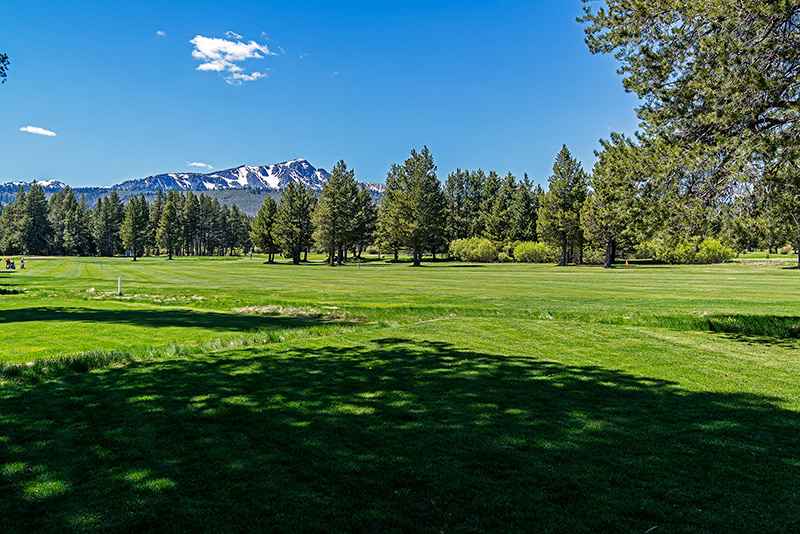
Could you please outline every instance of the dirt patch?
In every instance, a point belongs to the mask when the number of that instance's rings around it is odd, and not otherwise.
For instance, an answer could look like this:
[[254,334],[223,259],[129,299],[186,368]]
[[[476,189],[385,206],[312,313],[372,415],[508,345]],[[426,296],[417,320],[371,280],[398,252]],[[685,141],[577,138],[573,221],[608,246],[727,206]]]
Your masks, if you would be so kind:
[[249,306],[233,309],[234,313],[250,315],[260,315],[315,318],[329,320],[351,320],[352,318],[345,312],[336,307],[325,307],[321,308],[307,307],[298,307],[274,305],[268,305],[264,306]]

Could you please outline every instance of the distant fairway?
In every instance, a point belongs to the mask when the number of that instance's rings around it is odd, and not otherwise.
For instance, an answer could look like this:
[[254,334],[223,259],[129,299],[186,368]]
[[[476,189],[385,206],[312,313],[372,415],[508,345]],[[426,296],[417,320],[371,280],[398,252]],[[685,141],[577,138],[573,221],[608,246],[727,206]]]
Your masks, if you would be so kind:
[[[26,270],[0,276],[0,362],[19,363],[87,353],[89,372],[31,367],[5,369],[0,394],[0,531],[111,529],[339,531],[563,531],[684,532],[800,531],[800,273],[780,265],[654,266],[612,269],[497,264],[430,263],[420,268],[379,262],[333,268],[322,265],[262,265],[262,259],[226,258],[63,259],[30,259]],[[117,277],[123,280],[123,297],[115,296]]]

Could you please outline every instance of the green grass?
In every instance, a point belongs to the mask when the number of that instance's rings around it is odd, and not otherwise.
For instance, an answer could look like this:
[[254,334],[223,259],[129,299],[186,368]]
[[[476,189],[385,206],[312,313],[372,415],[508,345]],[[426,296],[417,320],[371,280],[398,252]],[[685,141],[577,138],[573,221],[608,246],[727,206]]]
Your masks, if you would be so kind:
[[[0,466],[0,527],[11,532],[82,530],[141,531],[321,531],[790,532],[800,528],[800,272],[777,265],[651,266],[603,270],[599,268],[435,263],[420,268],[376,262],[346,267],[263,265],[259,259],[99,259],[30,259],[27,269],[0,279]],[[124,296],[115,296],[117,276],[123,279]]]

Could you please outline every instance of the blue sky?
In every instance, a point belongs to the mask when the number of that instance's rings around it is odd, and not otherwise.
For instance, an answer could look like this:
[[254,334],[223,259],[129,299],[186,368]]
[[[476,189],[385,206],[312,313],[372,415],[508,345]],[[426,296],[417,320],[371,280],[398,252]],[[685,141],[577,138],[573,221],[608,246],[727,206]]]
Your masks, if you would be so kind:
[[[159,172],[193,170],[189,163],[206,163],[218,170],[242,164],[266,164],[304,156],[316,166],[328,167],[344,158],[364,181],[382,181],[390,164],[404,160],[412,146],[431,146],[442,178],[455,167],[494,169],[546,181],[556,152],[564,142],[589,167],[599,140],[613,131],[635,131],[634,97],[624,92],[612,59],[588,54],[576,16],[581,12],[580,0],[459,1],[349,2],[186,1],[116,2],[5,0],[0,18],[0,49],[12,57],[9,81],[0,88],[0,180],[57,178],[73,185],[106,185]],[[19,131],[28,125],[56,133],[55,137]]]

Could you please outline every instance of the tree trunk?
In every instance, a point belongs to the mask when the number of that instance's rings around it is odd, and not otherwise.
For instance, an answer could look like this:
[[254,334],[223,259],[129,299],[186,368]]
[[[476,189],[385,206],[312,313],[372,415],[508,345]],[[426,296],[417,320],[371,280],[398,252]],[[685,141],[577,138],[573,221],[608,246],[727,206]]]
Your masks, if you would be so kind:
[[292,260],[294,265],[298,265],[300,262],[301,257],[300,250],[298,249],[294,249],[293,251],[293,255]]
[[615,261],[616,249],[616,244],[614,239],[609,239],[607,242],[605,259],[604,264],[604,268],[612,268]]
[[561,266],[566,266],[567,264],[568,245],[566,235],[563,234],[561,242],[561,256],[559,264]]
[[413,265],[417,267],[421,265],[421,254],[418,250],[414,249],[413,254]]
[[329,247],[329,265],[334,267],[336,259],[336,251],[334,246]]
[[399,251],[398,249],[394,249],[394,260],[395,262],[399,261]]
[[307,262],[308,260],[308,248],[305,248],[303,252],[303,262]]

